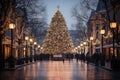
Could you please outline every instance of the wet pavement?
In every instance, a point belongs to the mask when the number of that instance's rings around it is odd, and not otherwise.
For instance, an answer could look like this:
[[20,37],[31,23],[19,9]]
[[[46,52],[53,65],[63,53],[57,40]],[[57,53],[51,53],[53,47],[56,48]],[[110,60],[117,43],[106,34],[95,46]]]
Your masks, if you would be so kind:
[[74,61],[64,61],[64,63],[61,61],[38,61],[33,64],[32,64],[25,66],[19,68],[14,71],[4,71],[0,72],[0,80],[120,80],[120,74],[118,73],[114,73],[112,72],[90,64],[88,66],[86,63],[79,61],[77,64],[76,60],[72,60]]

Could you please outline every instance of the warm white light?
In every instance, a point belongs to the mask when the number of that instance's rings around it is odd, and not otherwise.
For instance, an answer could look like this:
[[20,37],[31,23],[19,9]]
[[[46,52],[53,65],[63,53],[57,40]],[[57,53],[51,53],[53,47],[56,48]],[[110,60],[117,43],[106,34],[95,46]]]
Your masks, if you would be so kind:
[[80,48],[80,46],[77,47]]
[[103,30],[100,30],[100,34],[103,34],[101,35],[105,34],[105,30],[101,29]]
[[77,50],[77,46],[75,49]]
[[38,44],[36,43],[38,42],[34,42],[34,45]]
[[110,24],[110,28],[114,29],[115,28],[117,27],[117,23],[115,22],[111,22]]
[[43,49],[43,47],[40,48]]
[[38,48],[40,48],[40,45],[38,45]]
[[84,42],[82,43],[85,45],[88,43]]
[[84,44],[80,44],[81,48],[83,45]]
[[93,37],[90,37],[90,40],[93,40]]
[[10,22],[9,27],[10,29],[14,29],[15,28],[15,24],[11,23]]
[[33,39],[30,38],[30,42],[33,42]]
[[28,40],[30,38],[27,36],[25,36],[25,40]]
[[26,48],[23,49],[26,50]]

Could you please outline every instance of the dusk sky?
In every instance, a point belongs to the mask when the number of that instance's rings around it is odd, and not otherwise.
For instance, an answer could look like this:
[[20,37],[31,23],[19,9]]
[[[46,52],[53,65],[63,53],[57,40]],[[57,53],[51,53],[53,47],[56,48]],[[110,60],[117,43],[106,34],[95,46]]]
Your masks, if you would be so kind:
[[[75,23],[75,21],[73,17],[72,16],[72,12],[71,14],[72,9],[75,5],[80,3],[81,0],[43,0],[43,3],[46,5],[47,9],[47,22],[49,25],[53,16],[57,10],[57,6],[59,5],[60,6],[60,10],[64,17],[67,24],[69,30],[72,29],[75,29],[75,27],[73,28],[71,25]],[[91,3],[95,1],[94,0],[90,0],[91,4],[93,4]],[[81,8],[83,9],[79,12],[83,12],[84,10],[84,8]]]
[[76,5],[78,3],[79,3],[80,0],[43,0],[43,1],[47,7],[47,15],[48,23],[49,25],[53,16],[57,10],[57,6],[59,5],[60,6],[60,10],[64,17],[66,22],[69,29],[72,29],[71,25],[74,21],[72,17],[71,11],[72,7]]

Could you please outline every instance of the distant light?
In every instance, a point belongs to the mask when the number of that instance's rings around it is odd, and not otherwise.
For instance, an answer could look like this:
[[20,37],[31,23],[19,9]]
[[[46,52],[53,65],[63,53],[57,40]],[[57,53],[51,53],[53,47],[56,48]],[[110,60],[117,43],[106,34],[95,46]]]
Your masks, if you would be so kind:
[[77,47],[80,48],[80,46]]
[[114,29],[115,28],[117,27],[117,23],[115,22],[111,22],[110,24],[110,28]]
[[88,43],[84,42],[82,43],[85,45]]
[[25,36],[25,40],[28,40],[30,38],[27,36]]
[[77,50],[77,46],[75,49]]
[[40,48],[43,49],[43,47]]
[[83,45],[84,44],[80,44],[81,48]]
[[26,50],[26,48],[23,49]]
[[93,37],[91,35],[90,40],[93,40]]
[[101,35],[105,34],[105,30],[101,29],[103,30],[100,30],[100,34],[103,34]]
[[38,48],[40,48],[40,45],[38,45]]
[[38,42],[34,42],[34,45],[38,44],[36,43]]
[[14,29],[15,28],[15,24],[11,23],[10,22],[9,27],[10,29]]
[[30,38],[30,42],[33,42],[33,40],[34,39]]

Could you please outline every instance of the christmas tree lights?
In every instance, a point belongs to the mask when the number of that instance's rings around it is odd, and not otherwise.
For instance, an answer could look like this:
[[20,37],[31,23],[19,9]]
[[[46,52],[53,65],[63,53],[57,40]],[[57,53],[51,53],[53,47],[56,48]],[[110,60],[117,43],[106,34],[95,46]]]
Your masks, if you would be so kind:
[[50,25],[49,25],[45,39],[44,39],[42,47],[43,47],[42,52],[42,53],[49,54],[59,54],[68,53],[72,53],[74,47],[72,41],[70,34],[69,34],[67,26],[65,20],[63,16],[59,10],[57,10],[57,11],[53,17]]

